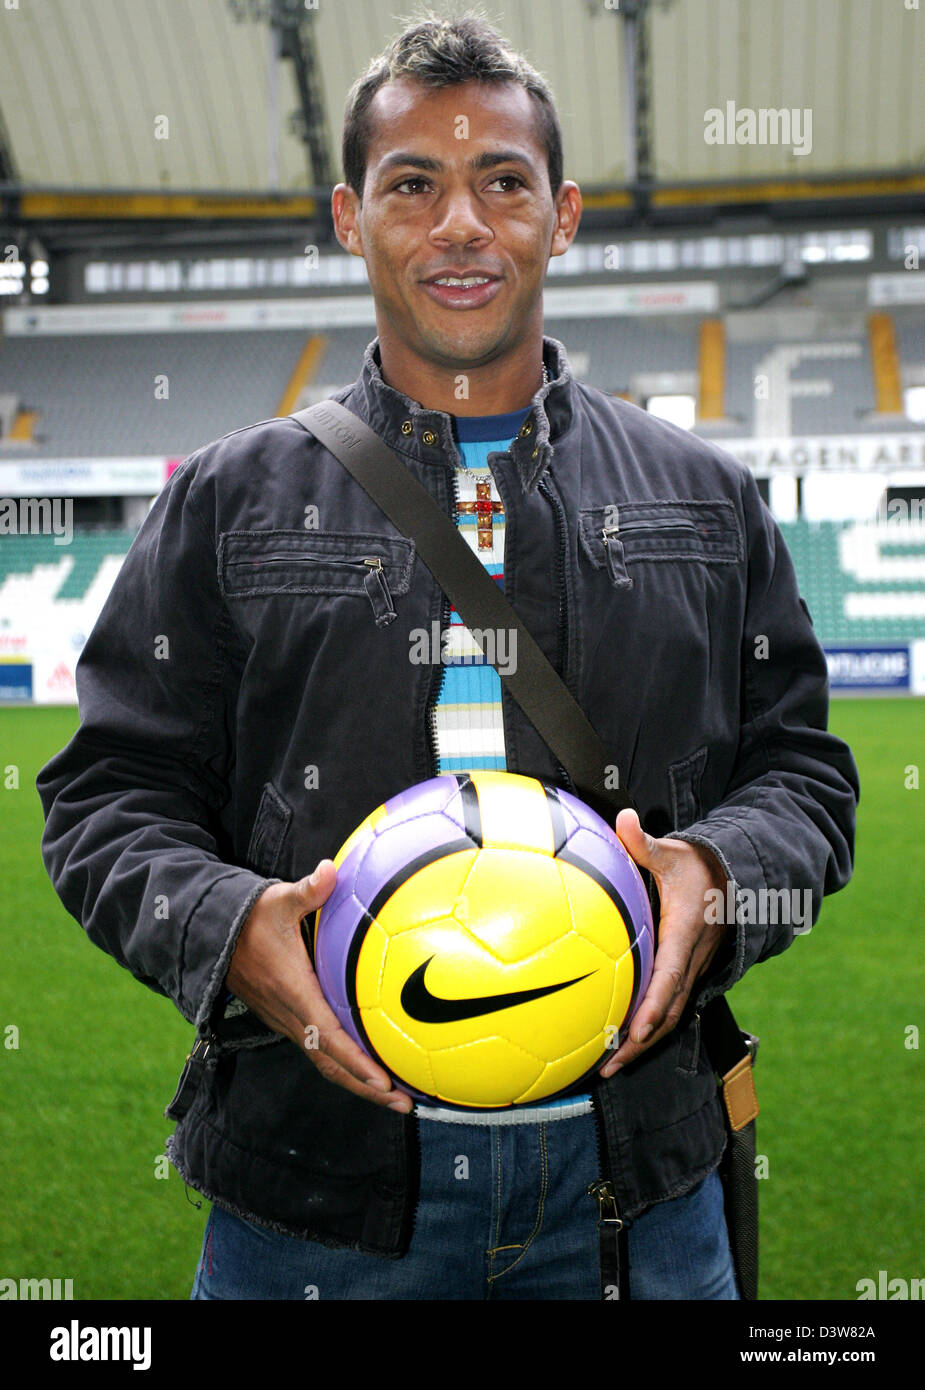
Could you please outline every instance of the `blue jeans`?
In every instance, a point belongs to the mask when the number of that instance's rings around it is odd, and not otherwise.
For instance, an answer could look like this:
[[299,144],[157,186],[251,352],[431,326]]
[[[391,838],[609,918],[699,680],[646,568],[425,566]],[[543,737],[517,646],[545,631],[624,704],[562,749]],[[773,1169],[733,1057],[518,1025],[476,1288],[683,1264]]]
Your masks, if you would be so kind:
[[[192,1299],[299,1300],[307,1299],[601,1299],[597,1202],[586,1190],[599,1177],[594,1116],[589,1114],[551,1122],[484,1126],[420,1120],[422,1162],[420,1196],[409,1250],[402,1258],[388,1259],[279,1234],[213,1207],[206,1228]],[[633,1221],[628,1233],[631,1299],[738,1299],[717,1172],[712,1173],[685,1196],[655,1205]]]

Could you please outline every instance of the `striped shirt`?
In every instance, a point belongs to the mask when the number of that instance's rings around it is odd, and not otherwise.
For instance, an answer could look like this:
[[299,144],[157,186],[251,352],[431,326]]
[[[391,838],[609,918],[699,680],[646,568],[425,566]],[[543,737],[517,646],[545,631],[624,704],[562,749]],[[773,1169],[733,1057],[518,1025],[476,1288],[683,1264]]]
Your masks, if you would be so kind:
[[[450,608],[450,639],[443,644],[444,677],[434,712],[439,773],[488,769],[507,770],[502,711],[500,676],[489,659],[491,651],[484,656],[454,608]],[[529,412],[529,407],[508,414],[480,417],[455,417],[454,424],[464,468],[457,472],[457,527],[503,592],[505,519],[501,499],[487,460],[490,452],[506,452]],[[592,1103],[585,1093],[511,1111],[459,1113],[418,1106],[417,1113],[425,1118],[468,1123],[522,1123],[587,1113]]]
[[[434,712],[439,773],[487,769],[506,770],[500,677],[488,658],[494,653],[483,655],[456,611],[450,609],[449,636],[443,647],[444,678]],[[456,417],[454,422],[464,466],[457,474],[457,525],[462,535],[503,591],[505,520],[500,495],[487,463],[489,452],[507,451],[529,412],[528,407],[507,414],[481,417]]]

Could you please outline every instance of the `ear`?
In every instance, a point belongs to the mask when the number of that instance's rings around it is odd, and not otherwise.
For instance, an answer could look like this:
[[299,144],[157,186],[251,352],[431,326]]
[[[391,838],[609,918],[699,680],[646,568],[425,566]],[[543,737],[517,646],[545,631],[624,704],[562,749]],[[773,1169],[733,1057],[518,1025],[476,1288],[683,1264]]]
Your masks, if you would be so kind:
[[577,184],[571,181],[564,181],[556,198],[556,224],[550,248],[550,257],[564,254],[571,244],[577,232],[582,213],[582,201],[580,191]]
[[362,257],[363,253],[361,236],[359,228],[360,200],[354,190],[344,183],[338,183],[332,191],[331,210],[335,233],[340,244],[351,254]]

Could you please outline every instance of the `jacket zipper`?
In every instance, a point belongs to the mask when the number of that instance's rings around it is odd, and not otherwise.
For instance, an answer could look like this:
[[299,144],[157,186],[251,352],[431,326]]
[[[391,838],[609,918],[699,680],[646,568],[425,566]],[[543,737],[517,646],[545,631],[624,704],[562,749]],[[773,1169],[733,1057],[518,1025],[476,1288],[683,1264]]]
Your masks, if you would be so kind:
[[274,554],[257,561],[237,562],[253,569],[269,565],[307,562],[322,564],[328,563],[344,568],[365,569],[364,589],[370,601],[377,626],[385,626],[391,623],[397,616],[391,591],[388,582],[387,572],[380,556],[366,556],[348,559],[311,552]]
[[[442,661],[442,646],[436,658],[439,663],[438,674],[432,690],[428,708],[428,725],[430,736],[430,768],[432,776],[437,776],[439,768],[438,742],[436,722],[436,712],[445,680],[445,667]],[[456,475],[454,471],[450,476],[450,517],[457,525],[457,503],[458,497]],[[450,604],[445,594],[441,596],[440,619],[440,628],[441,638],[450,620]]]
[[683,518],[672,520],[661,520],[657,518],[639,518],[621,523],[618,518],[617,523],[602,527],[602,537],[605,543],[612,537],[635,531],[656,531],[660,534],[678,531],[689,531],[699,535],[701,531],[694,522]]
[[414,1232],[420,1201],[421,1169],[422,1163],[421,1156],[420,1123],[415,1106],[403,1122],[405,1141],[406,1165],[406,1174],[408,1181],[409,1197],[400,1231],[400,1254],[407,1253]]
[[[553,508],[556,524],[557,538],[555,579],[558,598],[558,616],[557,621],[558,639],[557,668],[567,685],[567,654],[565,566],[566,530],[564,511],[561,502],[545,478],[539,482],[538,490]],[[589,1186],[588,1194],[598,1202],[598,1223],[614,1223],[614,1230],[618,1231],[623,1227],[617,1206],[613,1181],[608,1175],[606,1136],[595,1090],[590,1088],[590,1098],[596,1133],[599,1178]],[[557,763],[559,777],[566,788],[574,790],[571,779],[562,765]]]
[[252,568],[258,568],[268,564],[301,563],[306,561],[314,563],[327,563],[333,565],[355,567],[362,565],[382,565],[382,557],[368,555],[348,557],[314,552],[292,551],[263,556],[259,560],[239,561],[231,561],[228,567],[245,566]]
[[[609,1175],[609,1167],[606,1156],[607,1150],[603,1118],[600,1112],[596,1091],[592,1089],[590,1094],[592,1111],[594,1117],[597,1143],[598,1167],[602,1176],[591,1183],[588,1188],[588,1195],[598,1203],[598,1229],[600,1233],[604,1223],[610,1224],[612,1239],[616,1240],[624,1225],[617,1206],[614,1182]],[[621,1271],[622,1282],[628,1286],[628,1271]]]
[[363,559],[362,563],[368,571],[364,580],[364,587],[372,606],[377,626],[381,627],[389,624],[397,617],[385,570],[379,557],[372,557]]
[[[557,623],[557,652],[556,667],[567,687],[567,618],[565,592],[565,570],[566,526],[563,506],[544,477],[538,484],[538,490],[552,507],[555,518],[557,540],[555,574],[555,585],[558,598]],[[560,783],[565,789],[574,792],[575,788],[571,778],[565,768],[556,760],[557,776]]]
[[214,1037],[211,1033],[199,1035],[186,1059],[172,1100],[166,1108],[165,1114],[172,1119],[182,1119],[188,1113],[201,1079],[203,1069]]
[[[406,1150],[406,1172],[413,1191],[413,1199],[407,1205],[400,1236],[403,1251],[407,1250],[413,1235],[420,1203],[421,1159],[420,1121],[414,1107],[405,1122]],[[439,764],[436,719],[436,712],[445,679],[445,667],[442,660],[442,645],[437,657],[439,663],[437,679],[432,689],[428,712],[428,724],[430,736],[430,768],[432,777],[438,774]],[[457,491],[456,476],[453,472],[450,477],[450,517],[456,524],[457,514]],[[443,593],[440,608],[440,629],[441,637],[449,621],[450,602]]]
[[[607,1175],[608,1169],[606,1158],[606,1139],[603,1118],[600,1112],[598,1099],[593,1086],[590,1090],[591,1105],[595,1123],[599,1172],[603,1175]],[[602,1186],[609,1190],[609,1198],[613,1205],[612,1215],[617,1216],[617,1210],[612,1181],[607,1177],[603,1176],[592,1187]]]

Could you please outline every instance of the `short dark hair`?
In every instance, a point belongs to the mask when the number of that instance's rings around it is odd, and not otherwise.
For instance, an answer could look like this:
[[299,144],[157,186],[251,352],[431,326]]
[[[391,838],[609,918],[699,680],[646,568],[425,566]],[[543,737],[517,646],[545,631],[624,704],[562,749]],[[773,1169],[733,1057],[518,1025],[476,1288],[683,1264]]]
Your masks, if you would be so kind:
[[445,18],[428,11],[393,39],[352,86],[347,98],[342,145],[342,156],[345,180],[362,201],[371,132],[370,103],[381,86],[400,77],[409,77],[427,87],[440,88],[475,80],[492,83],[517,82],[531,95],[536,109],[539,138],[546,148],[549,179],[553,197],[558,193],[563,177],[562,137],[552,91],[542,75],[508,44],[481,14],[469,10],[455,18]]

